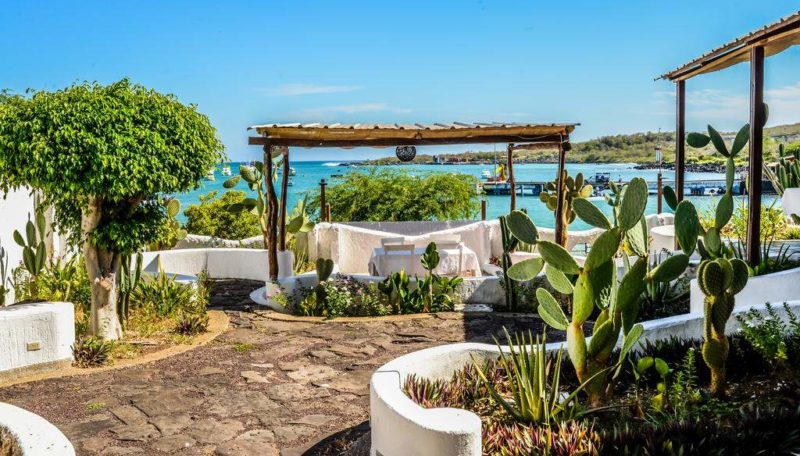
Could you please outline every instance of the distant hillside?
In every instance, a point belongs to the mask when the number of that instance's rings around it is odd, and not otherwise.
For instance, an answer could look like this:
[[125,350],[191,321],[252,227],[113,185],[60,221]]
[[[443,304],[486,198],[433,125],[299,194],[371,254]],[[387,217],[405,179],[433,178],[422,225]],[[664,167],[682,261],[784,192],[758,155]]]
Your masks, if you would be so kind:
[[[656,145],[660,143],[664,163],[674,162],[675,136],[673,132],[657,133],[649,132],[623,135],[605,136],[586,141],[573,143],[573,150],[569,152],[568,161],[574,163],[653,163]],[[765,159],[769,160],[776,155],[777,144],[782,143],[788,144],[800,141],[800,123],[765,128]],[[503,158],[504,152],[468,151],[463,153],[436,155],[440,161],[451,159],[473,163],[490,163]],[[521,150],[514,153],[516,161],[522,163],[548,163],[557,161],[557,151],[527,151]],[[714,154],[710,147],[699,151],[687,147],[687,161],[701,163],[722,161],[721,157]],[[394,156],[367,161],[367,164],[401,164]],[[413,163],[433,163],[433,155],[418,155]],[[722,134],[727,140],[731,141],[736,132],[730,132]]]

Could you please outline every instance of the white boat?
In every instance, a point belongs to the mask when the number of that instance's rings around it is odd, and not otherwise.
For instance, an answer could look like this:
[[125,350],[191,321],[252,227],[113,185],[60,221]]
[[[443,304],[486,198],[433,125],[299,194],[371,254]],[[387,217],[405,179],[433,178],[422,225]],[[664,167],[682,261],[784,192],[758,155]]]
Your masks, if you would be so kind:
[[207,172],[206,177],[205,179],[209,181],[215,181],[215,169],[212,169]]
[[[290,169],[289,175],[291,176],[295,176],[296,174],[296,170],[292,167],[288,168]],[[281,167],[277,169],[278,174],[282,174],[283,168]]]
[[224,176],[232,176],[232,171],[230,166],[228,165],[226,165],[222,167],[221,174]]
[[492,177],[492,173],[488,170],[483,170],[481,173],[481,177],[484,179],[488,179]]

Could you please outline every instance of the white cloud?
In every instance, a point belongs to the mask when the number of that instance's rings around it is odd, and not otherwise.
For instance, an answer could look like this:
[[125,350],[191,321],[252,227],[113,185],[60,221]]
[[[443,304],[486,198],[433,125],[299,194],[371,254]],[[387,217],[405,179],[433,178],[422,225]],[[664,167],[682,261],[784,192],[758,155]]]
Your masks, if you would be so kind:
[[304,84],[306,83],[294,83],[290,84],[284,84],[276,87],[260,89],[259,90],[269,96],[283,97],[290,96],[297,96],[317,94],[324,94],[350,92],[360,90],[361,87],[356,86],[336,85]]

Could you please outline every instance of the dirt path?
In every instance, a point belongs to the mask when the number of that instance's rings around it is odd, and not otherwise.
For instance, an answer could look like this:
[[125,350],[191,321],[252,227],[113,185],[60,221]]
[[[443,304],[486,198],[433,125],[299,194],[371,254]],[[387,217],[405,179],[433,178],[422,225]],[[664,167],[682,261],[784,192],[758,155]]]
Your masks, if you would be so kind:
[[465,341],[491,342],[492,335],[499,335],[503,325],[513,329],[541,329],[541,321],[534,317],[516,317],[499,314],[439,314],[428,318],[350,323],[327,323],[287,322],[271,318],[272,313],[252,309],[246,295],[258,284],[243,282],[221,282],[214,287],[212,306],[227,310],[232,327],[210,344],[174,357],[144,365],[85,376],[42,381],[0,389],[0,400],[34,411],[61,428],[81,455],[270,455],[339,454],[354,435],[365,432],[369,406],[369,377],[378,366],[402,354],[440,344]]

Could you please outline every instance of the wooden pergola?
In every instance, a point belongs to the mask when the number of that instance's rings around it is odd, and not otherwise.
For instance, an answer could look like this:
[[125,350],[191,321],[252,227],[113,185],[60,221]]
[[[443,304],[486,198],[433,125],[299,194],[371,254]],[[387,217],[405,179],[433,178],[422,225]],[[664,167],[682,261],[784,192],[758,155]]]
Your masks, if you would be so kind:
[[679,202],[684,196],[685,152],[685,107],[686,81],[695,76],[718,71],[743,62],[750,62],[750,124],[748,192],[750,198],[746,250],[748,263],[754,265],[760,263],[760,231],[763,153],[763,127],[766,117],[765,106],[763,102],[764,70],[764,57],[777,54],[794,45],[800,44],[800,10],[785,18],[735,39],[663,75],[659,79],[669,80],[676,83],[676,132],[675,189]]
[[[289,123],[256,125],[248,128],[259,135],[249,137],[249,144],[263,146],[265,174],[272,175],[272,157],[283,154],[283,166],[280,214],[276,214],[274,209],[278,206],[277,193],[271,179],[266,179],[270,211],[268,243],[270,274],[274,281],[277,277],[277,249],[286,250],[284,229],[277,229],[286,225],[286,202],[289,173],[289,147],[316,148],[320,147],[337,148],[407,146],[494,143],[507,143],[508,182],[511,188],[511,210],[515,210],[516,202],[515,183],[513,169],[513,151],[523,149],[555,149],[559,150],[558,192],[556,236],[565,227],[559,226],[564,203],[561,196],[563,185],[562,178],[566,152],[571,149],[569,135],[578,124],[480,123],[456,123],[412,124],[353,124]],[[322,207],[322,216],[324,221],[326,212]],[[280,231],[280,241],[277,235]]]

